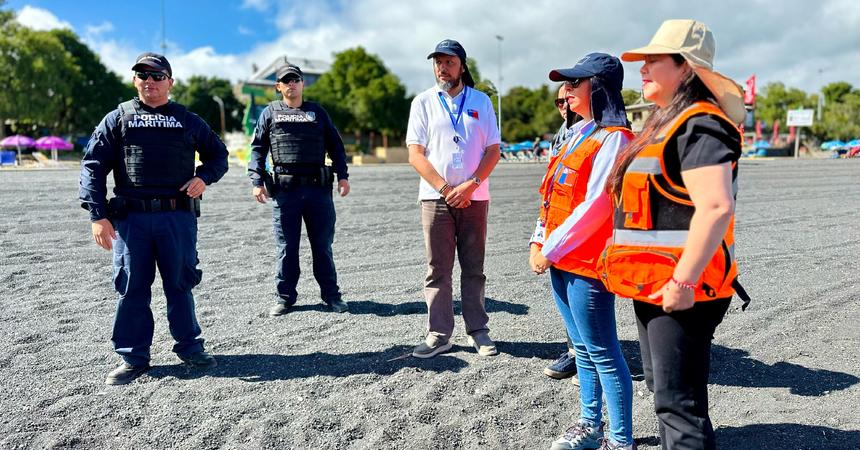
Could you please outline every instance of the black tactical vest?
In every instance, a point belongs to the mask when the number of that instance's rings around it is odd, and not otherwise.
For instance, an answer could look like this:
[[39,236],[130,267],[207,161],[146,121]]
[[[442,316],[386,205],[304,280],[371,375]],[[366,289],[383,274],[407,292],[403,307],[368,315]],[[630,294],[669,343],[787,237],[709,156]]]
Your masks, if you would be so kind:
[[287,107],[282,101],[275,101],[270,103],[271,113],[269,132],[272,158],[275,165],[296,164],[311,164],[324,165],[325,161],[324,131],[322,117],[316,117],[315,111],[304,111]]
[[167,113],[161,114],[150,113],[142,109],[137,101],[132,100],[119,104],[122,139],[122,164],[114,173],[116,185],[124,187],[167,188],[179,189],[185,182],[194,177],[195,163],[195,150],[190,134],[186,133],[187,127],[187,110],[182,106],[174,102],[167,103]]

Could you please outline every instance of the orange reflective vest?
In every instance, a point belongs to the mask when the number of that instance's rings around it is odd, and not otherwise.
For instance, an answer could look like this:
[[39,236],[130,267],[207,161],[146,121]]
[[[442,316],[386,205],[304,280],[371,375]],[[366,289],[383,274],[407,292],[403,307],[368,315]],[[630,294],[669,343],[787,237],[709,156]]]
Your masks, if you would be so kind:
[[[597,129],[579,141],[571,139],[561,147],[557,157],[550,162],[540,190],[543,201],[541,206],[540,219],[545,229],[544,235],[548,236],[566,220],[575,208],[584,201],[587,193],[587,186],[595,157],[610,133],[621,130],[630,139],[633,135],[629,129],[621,127],[596,128]],[[561,270],[598,279],[596,267],[599,256],[611,234],[612,226],[611,217],[607,215],[602,226],[581,245],[552,265]]]
[[[657,304],[661,304],[661,299],[653,300],[647,298],[670,280],[686,244],[691,219],[695,208],[685,187],[674,182],[666,173],[664,149],[682,125],[695,115],[711,114],[736,128],[732,122],[717,106],[707,102],[697,102],[681,113],[676,119],[661,130],[633,160],[625,173],[620,196],[613,199],[614,213],[614,228],[611,241],[601,255],[599,266],[600,276],[608,290],[620,296]],[[735,259],[734,220],[733,216],[721,242],[695,285],[694,297],[697,302],[730,297],[737,292],[748,304],[748,297],[737,282],[738,269]],[[733,164],[733,188],[736,195],[737,166]]]

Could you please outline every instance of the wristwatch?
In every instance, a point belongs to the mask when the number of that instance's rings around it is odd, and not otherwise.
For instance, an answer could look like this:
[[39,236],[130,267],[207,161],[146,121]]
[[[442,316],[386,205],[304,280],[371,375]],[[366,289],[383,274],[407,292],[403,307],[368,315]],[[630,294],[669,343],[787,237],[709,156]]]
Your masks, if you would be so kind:
[[479,186],[481,184],[482,180],[478,177],[477,176],[470,179],[474,182],[476,186]]

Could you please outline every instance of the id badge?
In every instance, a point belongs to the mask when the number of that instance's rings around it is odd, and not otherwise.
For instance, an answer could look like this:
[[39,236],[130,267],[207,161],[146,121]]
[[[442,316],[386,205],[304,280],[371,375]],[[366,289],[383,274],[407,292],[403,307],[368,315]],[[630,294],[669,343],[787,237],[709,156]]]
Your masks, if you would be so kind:
[[456,152],[453,153],[452,158],[452,168],[455,169],[459,170],[463,169],[463,152],[458,148]]

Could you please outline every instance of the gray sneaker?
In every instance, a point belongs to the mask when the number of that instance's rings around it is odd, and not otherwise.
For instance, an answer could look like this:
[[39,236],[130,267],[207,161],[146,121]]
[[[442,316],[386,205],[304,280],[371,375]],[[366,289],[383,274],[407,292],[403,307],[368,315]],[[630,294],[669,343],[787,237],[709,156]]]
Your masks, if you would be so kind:
[[282,303],[278,303],[270,309],[268,313],[269,317],[276,317],[284,315],[290,312],[291,306]]
[[637,447],[635,443],[626,446],[613,442],[608,438],[603,440],[601,447],[597,450],[637,450]]
[[479,331],[468,336],[468,343],[474,347],[480,356],[494,356],[499,354],[499,353],[494,343],[490,338],[487,331]]
[[434,337],[428,336],[425,340],[425,342],[417,346],[413,349],[412,356],[415,357],[424,359],[431,358],[452,348],[453,344],[450,342],[444,342]]
[[601,447],[603,439],[603,423],[598,427],[589,426],[579,421],[566,430],[557,440],[553,442],[550,450],[594,450]]

